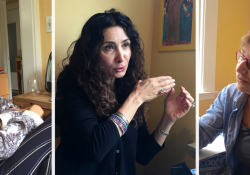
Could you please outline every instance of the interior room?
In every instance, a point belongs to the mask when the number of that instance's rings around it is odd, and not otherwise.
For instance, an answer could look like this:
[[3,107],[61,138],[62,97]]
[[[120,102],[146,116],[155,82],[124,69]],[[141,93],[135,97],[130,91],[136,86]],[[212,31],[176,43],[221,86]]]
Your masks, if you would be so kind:
[[[45,88],[46,82],[45,84],[47,65],[51,51],[51,32],[46,32],[46,17],[51,17],[51,1],[36,1],[36,4],[32,1],[29,2],[30,4],[26,4],[26,2],[15,0],[10,0],[6,1],[1,1],[3,11],[1,16],[3,24],[7,23],[5,26],[1,25],[4,30],[1,30],[3,38],[1,46],[2,53],[1,58],[1,66],[4,70],[4,74],[1,76],[7,76],[3,87],[7,90],[2,92],[0,95],[4,95],[9,99],[16,102],[22,108],[28,107],[33,99],[28,99],[31,101],[23,101],[24,96],[31,92],[36,85],[37,93],[39,98],[45,95],[48,100],[48,105],[50,106],[49,101],[51,98],[51,93],[48,93]],[[36,12],[32,14],[31,10],[27,14],[27,9],[26,9],[31,3]],[[24,15],[33,15],[33,20]],[[51,110],[51,107],[48,109]]]
[[[144,50],[146,62],[146,70],[149,77],[153,77],[167,75],[172,77],[176,80],[175,93],[176,97],[180,91],[179,87],[184,86],[195,99],[195,49],[186,50],[164,51],[158,51],[159,20],[160,12],[160,0],[150,0],[146,1],[142,0],[132,0],[124,1],[106,0],[100,1],[96,0],[90,1],[85,0],[65,1],[56,0],[55,3],[55,34],[55,50],[56,80],[62,69],[61,63],[60,61],[66,57],[67,50],[71,43],[78,38],[83,25],[89,17],[98,12],[103,12],[108,9],[115,8],[130,17],[132,21],[135,25],[144,44]],[[137,175],[150,175],[154,174],[163,175],[170,174],[170,171],[173,166],[179,163],[186,162],[189,169],[195,169],[195,152],[188,148],[188,144],[195,142],[195,108],[189,111],[183,118],[177,121],[170,131],[170,134],[167,136],[165,148],[146,166],[137,165]],[[146,113],[147,121],[147,126],[151,134],[156,127],[161,117],[163,110],[163,101],[166,95],[164,95],[152,101],[151,101]],[[56,149],[60,141],[60,137],[56,137]]]
[[[250,29],[250,25],[248,17],[250,14],[248,10],[247,10],[250,5],[250,2],[246,0],[238,2],[234,1],[229,2],[224,0],[215,1],[207,1],[201,5],[204,13],[200,15],[203,20],[200,24],[201,30],[205,32],[200,34],[200,40],[202,47],[200,48],[201,56],[199,61],[200,67],[196,74],[200,83],[196,86],[199,93],[199,117],[202,117],[214,102],[219,92],[228,85],[236,82],[236,64],[237,66],[235,50],[241,50],[240,46],[241,46],[240,40]],[[222,135],[219,135],[213,143],[204,148],[200,152],[200,160],[203,160],[210,156],[218,155],[223,152],[225,152],[224,139]]]
[[[38,151],[32,150],[36,147],[34,139],[40,140],[42,142],[46,142],[43,147],[47,149],[46,154],[37,165],[39,169],[40,164],[45,158],[47,163],[50,161],[50,156],[45,157],[51,153],[51,118],[50,120],[52,106],[51,97],[51,85],[49,89],[47,84],[51,84],[51,63],[50,54],[52,51],[52,32],[46,29],[46,23],[51,27],[51,21],[45,21],[48,16],[50,20],[52,13],[51,0],[30,0],[26,1],[22,0],[0,0],[0,33],[1,37],[0,44],[0,68],[2,68],[0,75],[0,94],[9,105],[17,111],[36,111],[34,106],[38,105],[40,113],[36,113],[43,118],[43,123],[28,133],[22,143],[24,149],[30,148],[30,151]],[[9,158],[3,161],[1,161],[0,166],[1,173],[6,170],[11,171],[18,172],[25,163],[19,166],[12,168],[8,168],[16,161],[20,159],[17,157],[26,152],[21,148],[15,147],[18,148],[14,154]],[[32,162],[28,157],[27,159],[28,164]],[[1,126],[3,127],[3,122],[1,119]],[[0,110],[2,113],[4,108]],[[3,104],[0,104],[1,109]],[[39,136],[36,134],[41,133]]]
[[[25,75],[27,71],[24,69],[20,70],[22,76],[20,81],[21,87],[18,87],[17,73],[16,68],[16,58],[22,58],[24,54],[23,51],[25,48],[25,44],[21,40],[22,35],[28,35],[28,29],[24,27],[19,27],[25,22],[29,19],[23,19],[22,14],[24,12],[19,10],[25,4],[21,1],[17,0],[6,0],[6,9],[7,27],[7,33],[9,33],[6,44],[10,51],[7,53],[10,58],[10,68],[11,76],[10,80],[11,80],[10,86],[12,86],[11,90],[16,90],[20,91],[19,94],[26,93],[27,91],[27,85],[28,79]],[[40,50],[39,54],[41,55],[38,60],[39,63],[41,63],[41,69],[37,72],[41,71],[41,77],[45,78],[47,63],[51,49],[51,32],[46,32],[46,17],[51,15],[51,1],[40,1],[34,8],[38,8],[37,17],[37,23],[36,23],[39,28],[40,29],[36,31],[42,36],[37,37],[38,42],[37,46]],[[1,57],[1,67],[4,67],[6,73],[8,70],[8,64],[5,63],[3,57]],[[25,63],[21,63],[22,66],[26,66]],[[32,75],[29,75],[31,79]],[[4,18],[4,15],[1,16]],[[20,88],[20,90],[17,89]],[[25,42],[25,37],[24,40]]]

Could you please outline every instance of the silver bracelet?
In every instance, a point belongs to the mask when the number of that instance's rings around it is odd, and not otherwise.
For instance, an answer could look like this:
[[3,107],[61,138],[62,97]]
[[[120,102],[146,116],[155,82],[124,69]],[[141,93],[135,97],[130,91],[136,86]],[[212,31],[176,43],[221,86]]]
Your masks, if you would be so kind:
[[160,129],[159,125],[157,126],[162,134],[166,136],[170,134],[169,133],[164,131]]
[[127,125],[128,127],[129,123],[126,117],[120,112],[115,112],[117,113],[113,113],[123,119],[124,121]]

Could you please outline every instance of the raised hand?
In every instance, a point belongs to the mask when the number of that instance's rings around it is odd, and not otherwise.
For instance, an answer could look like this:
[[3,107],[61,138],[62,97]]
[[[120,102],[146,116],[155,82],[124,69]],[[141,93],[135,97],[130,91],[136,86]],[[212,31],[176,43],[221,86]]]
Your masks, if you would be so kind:
[[[135,93],[136,92],[142,103],[150,101],[163,94],[168,92],[172,88],[175,86],[175,80],[168,76],[162,76],[160,77],[150,78],[143,81],[141,80],[139,80],[134,89]],[[162,90],[166,90],[165,91],[164,93],[158,93]]]
[[124,115],[125,115],[129,122],[132,120],[136,112],[141,105],[145,102],[150,101],[157,97],[165,93],[158,93],[163,90],[167,92],[176,85],[174,84],[175,80],[168,76],[160,76],[162,77],[149,78],[145,80],[139,80],[132,91],[129,96],[118,110],[118,112],[120,112]]
[[184,87],[180,87],[181,91],[179,95],[176,98],[172,99],[172,98],[174,94],[175,90],[173,87],[171,90],[166,98],[165,97],[164,104],[164,113],[167,118],[171,121],[174,122],[178,119],[182,117],[188,112],[191,107],[194,100],[192,96],[190,94]]

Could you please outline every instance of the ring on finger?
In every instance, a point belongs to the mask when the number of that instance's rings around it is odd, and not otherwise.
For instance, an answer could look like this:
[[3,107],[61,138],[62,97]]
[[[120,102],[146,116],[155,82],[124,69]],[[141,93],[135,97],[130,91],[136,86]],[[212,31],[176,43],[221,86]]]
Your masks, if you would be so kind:
[[158,93],[159,95],[165,93],[167,91],[162,89],[164,88],[162,86],[161,89]]
[[159,95],[164,93],[168,91],[166,90],[162,90],[160,91],[159,91],[158,95],[159,93]]
[[192,102],[191,108],[194,108],[195,106],[195,102]]
[[166,90],[163,90],[163,88],[161,88],[161,92],[160,90],[158,94],[162,94],[166,92],[168,92],[172,89],[171,88]]

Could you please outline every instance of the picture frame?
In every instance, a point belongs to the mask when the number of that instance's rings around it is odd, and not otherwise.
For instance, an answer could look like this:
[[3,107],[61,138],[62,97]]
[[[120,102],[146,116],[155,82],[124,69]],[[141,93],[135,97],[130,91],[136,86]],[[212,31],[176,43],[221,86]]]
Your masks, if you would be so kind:
[[158,51],[166,51],[187,50],[195,50],[195,0],[160,0],[159,22],[158,43]]

